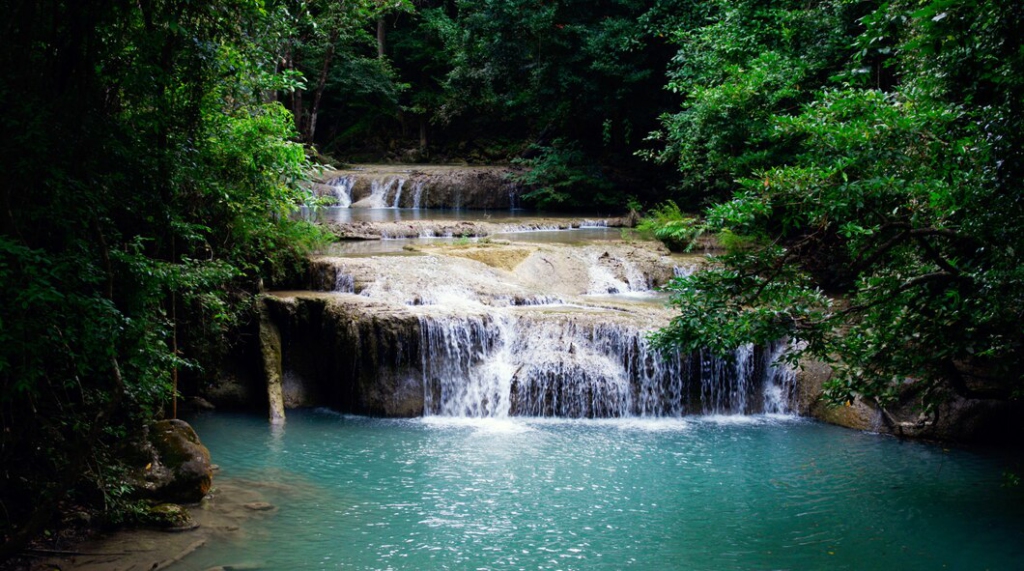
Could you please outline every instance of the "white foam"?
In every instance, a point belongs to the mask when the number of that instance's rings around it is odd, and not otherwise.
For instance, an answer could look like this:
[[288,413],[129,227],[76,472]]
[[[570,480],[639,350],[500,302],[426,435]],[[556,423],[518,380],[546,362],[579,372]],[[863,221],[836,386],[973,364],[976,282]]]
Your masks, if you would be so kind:
[[433,428],[450,429],[470,429],[477,433],[496,434],[518,434],[534,431],[523,419],[488,417],[457,417],[427,416],[420,419],[423,424]]

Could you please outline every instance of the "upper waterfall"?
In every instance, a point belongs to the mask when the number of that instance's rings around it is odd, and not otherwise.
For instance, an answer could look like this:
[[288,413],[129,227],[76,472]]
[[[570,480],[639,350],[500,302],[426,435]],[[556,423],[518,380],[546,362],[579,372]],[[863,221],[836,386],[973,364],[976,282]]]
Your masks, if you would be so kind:
[[400,208],[415,209],[438,208],[457,208],[515,210],[518,206],[518,188],[509,178],[510,170],[506,167],[461,167],[437,165],[361,165],[356,167],[325,172],[312,187],[314,194],[335,197],[335,206],[343,208]]

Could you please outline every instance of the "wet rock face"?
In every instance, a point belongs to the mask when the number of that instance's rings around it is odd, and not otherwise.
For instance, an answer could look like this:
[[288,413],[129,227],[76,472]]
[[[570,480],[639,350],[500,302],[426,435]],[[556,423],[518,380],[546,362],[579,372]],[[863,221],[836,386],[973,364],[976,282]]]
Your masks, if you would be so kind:
[[837,406],[822,401],[823,384],[832,376],[831,368],[823,363],[808,359],[801,362],[801,371],[796,375],[801,397],[799,413],[836,425],[908,438],[963,443],[1019,443],[1022,436],[1020,419],[1024,411],[1022,403],[982,399],[967,399],[954,395],[947,395],[948,399],[929,412],[925,412],[924,402],[912,382],[907,382],[896,403],[884,408],[860,398]]
[[155,422],[148,427],[146,440],[142,445],[142,451],[149,461],[140,470],[139,487],[151,498],[169,502],[186,503],[197,503],[209,492],[212,485],[213,471],[209,452],[189,424],[181,420],[173,419]]
[[284,406],[283,375],[281,359],[281,342],[280,333],[270,317],[269,313],[264,306],[261,311],[259,338],[267,386],[271,423],[280,424],[284,422]]
[[304,406],[328,406],[343,412],[394,417],[413,417],[423,414],[423,387],[419,370],[418,323],[414,316],[362,299],[345,299],[313,293],[287,298],[269,296],[265,301],[268,318],[273,320],[281,335],[284,405],[289,408]]
[[350,169],[328,172],[323,175],[321,182],[314,184],[313,189],[317,194],[331,196],[340,192],[345,195],[337,198],[346,206],[365,207],[508,209],[518,205],[518,188],[508,179],[512,171],[508,167],[427,165],[360,165]]

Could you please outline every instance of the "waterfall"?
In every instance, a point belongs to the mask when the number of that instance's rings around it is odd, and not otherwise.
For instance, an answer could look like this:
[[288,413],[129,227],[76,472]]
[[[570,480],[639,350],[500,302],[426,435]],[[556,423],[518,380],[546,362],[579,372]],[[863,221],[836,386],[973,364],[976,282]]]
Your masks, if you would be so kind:
[[404,179],[394,178],[389,179],[376,179],[371,182],[371,194],[366,200],[366,206],[373,208],[389,208],[387,198],[394,186],[400,181],[404,185]]
[[335,284],[334,291],[341,293],[355,293],[355,287],[354,276],[338,271],[335,276]]
[[764,395],[763,408],[765,413],[784,414],[789,413],[792,408],[792,404],[796,397],[797,382],[795,370],[789,365],[780,361],[788,347],[788,343],[784,341],[776,341],[770,345],[764,353],[766,376],[766,380],[764,388]]
[[589,294],[614,294],[636,292],[647,292],[651,290],[651,284],[649,278],[634,264],[627,260],[611,258],[607,252],[599,256],[595,255],[592,259],[588,269],[590,279]]
[[701,380],[702,414],[743,414],[748,412],[748,394],[752,387],[751,378],[754,373],[754,346],[748,344],[738,348],[733,352],[731,360],[724,360],[711,355],[709,351],[703,350],[698,353],[701,366]]
[[516,210],[521,208],[519,201],[519,189],[518,184],[513,182],[508,185],[509,203],[509,210]]
[[421,200],[425,185],[423,181],[415,181],[413,187],[413,200],[412,209],[421,209]]
[[[762,345],[743,345],[723,356],[705,349],[683,354],[654,347],[649,332],[669,322],[675,312],[650,290],[678,264],[676,276],[701,264],[636,249],[632,245],[597,243],[564,248],[508,246],[499,243],[466,248],[452,246],[444,252],[476,254],[502,253],[503,247],[521,257],[511,270],[474,259],[435,253],[414,256],[322,257],[315,260],[310,276],[322,294],[299,302],[312,304],[308,310],[294,310],[308,325],[317,348],[305,347],[313,364],[307,370],[338,409],[368,414],[476,417],[656,418],[701,415],[790,414],[797,406],[795,373],[779,361],[789,346],[783,341]],[[379,183],[374,190],[381,198],[400,183],[395,179]]]
[[[512,375],[502,375],[502,362],[489,358],[498,344],[499,328],[491,328],[486,317],[469,316],[440,319],[420,318],[420,343],[424,388],[424,409],[429,414],[448,416],[465,416],[476,417],[507,416],[507,391],[503,390],[502,379]],[[490,366],[480,366],[486,362]]]
[[399,179],[397,188],[392,206],[392,208],[399,208],[400,204],[400,200],[403,188],[405,183],[405,179]]
[[355,176],[345,176],[334,179],[327,184],[333,187],[336,200],[336,206],[343,208],[351,207],[352,199],[351,191],[355,181]]
[[[491,312],[481,316],[420,316],[420,345],[426,415],[473,417],[523,416],[585,418],[628,417],[675,417],[690,414],[788,413],[793,399],[792,384],[778,366],[770,365],[785,346],[782,342],[764,351],[749,345],[738,348],[728,359],[719,359],[704,351],[694,355],[663,354],[651,346],[644,332],[628,326],[553,317],[523,312]],[[763,391],[763,399],[754,398]]]
[[674,277],[679,278],[683,278],[691,276],[697,270],[699,266],[695,265],[688,265],[684,266],[673,266],[673,273]]

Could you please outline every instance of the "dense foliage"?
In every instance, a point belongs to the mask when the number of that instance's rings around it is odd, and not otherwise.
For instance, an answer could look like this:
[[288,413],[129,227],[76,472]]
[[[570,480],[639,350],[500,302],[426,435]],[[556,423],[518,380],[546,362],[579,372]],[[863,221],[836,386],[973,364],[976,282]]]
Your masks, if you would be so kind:
[[652,195],[664,187],[657,177],[670,169],[644,163],[635,153],[673,99],[663,88],[665,67],[672,54],[669,30],[691,12],[689,1],[663,0],[654,3],[626,0],[610,2],[506,0],[470,1],[416,1],[414,11],[395,9],[379,17],[387,39],[364,45],[364,54],[380,55],[395,82],[389,85],[355,69],[339,72],[335,92],[349,97],[325,99],[324,116],[330,115],[315,140],[332,154],[359,159],[506,161],[517,159],[524,172],[519,181],[527,187],[532,204],[550,207],[563,206],[624,205],[630,194]]
[[677,156],[683,174],[692,184],[726,188],[736,180],[734,197],[707,210],[707,228],[741,238],[729,252],[715,258],[716,268],[672,285],[680,315],[659,337],[662,342],[691,348],[707,344],[721,351],[745,342],[790,337],[803,352],[835,363],[837,373],[828,385],[828,395],[840,402],[861,394],[885,404],[911,389],[933,404],[954,394],[963,396],[1020,397],[1022,387],[1024,330],[1020,326],[1024,305],[1022,163],[1024,84],[1024,8],[1017,2],[900,1],[874,5],[835,0],[779,13],[779,4],[748,1],[730,4],[735,11],[749,10],[778,19],[767,37],[761,19],[727,17],[684,35],[681,55],[712,40],[718,49],[679,66],[683,110],[665,119],[666,155]]
[[102,507],[108,520],[125,518],[130,492],[118,459],[120,444],[148,419],[171,410],[174,370],[192,371],[213,361],[210,353],[244,312],[248,292],[256,291],[258,280],[280,278],[315,234],[289,218],[308,168],[302,147],[293,142],[293,117],[267,94],[287,87],[288,78],[274,74],[274,56],[261,43],[261,31],[274,24],[261,2],[120,1],[4,0],[0,78],[3,179],[0,183],[0,467],[0,560],[8,556],[70,506]]

